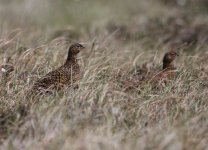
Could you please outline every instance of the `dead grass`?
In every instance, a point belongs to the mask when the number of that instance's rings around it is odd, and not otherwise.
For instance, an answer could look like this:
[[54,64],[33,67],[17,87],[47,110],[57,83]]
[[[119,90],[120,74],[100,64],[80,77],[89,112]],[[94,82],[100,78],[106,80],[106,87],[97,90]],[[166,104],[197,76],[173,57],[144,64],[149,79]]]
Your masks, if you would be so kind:
[[[207,98],[208,78],[207,55],[207,35],[208,29],[207,12],[203,10],[193,9],[193,6],[187,4],[184,9],[176,3],[170,5],[167,0],[163,5],[158,1],[136,1],[132,0],[128,3],[117,1],[96,2],[92,0],[88,2],[77,1],[69,2],[58,2],[51,4],[48,0],[40,7],[40,1],[29,0],[29,1],[1,2],[0,12],[0,56],[2,65],[4,56],[11,57],[10,64],[14,65],[15,69],[7,78],[1,79],[0,92],[0,133],[1,149],[5,150],[22,149],[43,149],[64,149],[86,150],[99,149],[176,149],[181,150],[185,149],[202,150],[207,149],[208,125],[207,113],[208,105]],[[37,101],[33,99],[26,99],[24,95],[37,78],[63,64],[67,51],[67,46],[74,41],[87,42],[87,50],[80,54],[79,59],[83,74],[78,90],[66,89],[48,96],[39,97]],[[149,82],[138,83],[134,81],[135,87],[129,91],[124,90],[128,84],[121,84],[126,80],[133,77],[136,70],[146,63],[155,71],[160,70],[163,54],[171,47],[182,43],[175,42],[185,35],[189,35],[184,40],[189,44],[180,49],[180,56],[177,61],[178,76],[174,81],[170,81],[166,86],[159,88]],[[201,1],[198,7],[204,7]],[[31,13],[32,9],[36,12]]]

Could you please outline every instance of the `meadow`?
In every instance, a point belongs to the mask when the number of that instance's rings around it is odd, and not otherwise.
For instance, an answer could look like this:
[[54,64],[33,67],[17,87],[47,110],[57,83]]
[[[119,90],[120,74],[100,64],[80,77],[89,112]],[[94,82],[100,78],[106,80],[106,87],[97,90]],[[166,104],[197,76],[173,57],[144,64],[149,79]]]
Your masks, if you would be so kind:
[[[208,144],[208,61],[208,0],[202,0],[112,0],[68,0],[59,1],[55,0],[0,0],[0,65],[7,63],[14,66],[14,70],[5,78],[0,72],[0,149],[5,150],[69,150],[126,150],[133,149],[147,150],[152,149],[157,150],[208,150]],[[86,49],[80,53],[78,57],[82,72],[82,77],[77,90],[65,89],[46,96],[42,96],[37,99],[28,99],[25,94],[38,78],[63,64],[65,60],[68,48],[74,41],[86,44]],[[176,60],[177,77],[161,88],[157,88],[149,82],[133,85],[131,90],[124,91],[129,85],[123,83],[130,78],[134,78],[134,74],[145,64],[152,70],[161,70],[163,55],[171,49],[177,49],[180,56]]]

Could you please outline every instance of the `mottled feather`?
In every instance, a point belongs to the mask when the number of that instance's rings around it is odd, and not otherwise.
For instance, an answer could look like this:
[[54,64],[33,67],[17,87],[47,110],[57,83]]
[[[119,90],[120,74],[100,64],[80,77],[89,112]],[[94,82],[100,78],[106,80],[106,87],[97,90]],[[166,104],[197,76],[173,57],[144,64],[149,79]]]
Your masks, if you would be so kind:
[[59,90],[65,87],[70,87],[77,82],[80,78],[80,68],[76,58],[76,56],[80,51],[81,50],[85,48],[80,44],[76,43],[71,45],[68,52],[68,56],[66,61],[64,65],[55,70],[50,72],[35,82],[30,92],[30,95],[35,95],[40,94],[53,90]]

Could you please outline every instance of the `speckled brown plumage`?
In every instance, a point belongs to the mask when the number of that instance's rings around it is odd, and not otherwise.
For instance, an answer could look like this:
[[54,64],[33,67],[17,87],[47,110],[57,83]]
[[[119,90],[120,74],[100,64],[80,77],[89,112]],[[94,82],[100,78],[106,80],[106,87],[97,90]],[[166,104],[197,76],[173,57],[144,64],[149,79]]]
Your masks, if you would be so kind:
[[138,87],[147,82],[149,82],[153,84],[162,83],[167,83],[167,81],[175,78],[176,76],[176,69],[174,65],[174,61],[176,57],[178,54],[174,51],[170,51],[165,54],[163,58],[163,67],[161,71],[159,71],[159,72],[154,69],[151,63],[150,64],[146,63],[140,68],[137,69],[135,74],[132,75],[131,78],[128,78],[120,83],[123,85],[121,87],[125,90],[123,91],[127,91],[138,88]]
[[69,87],[73,84],[78,80],[80,79],[80,68],[76,58],[76,56],[80,51],[81,50],[85,47],[80,44],[76,43],[71,45],[68,51],[68,56],[66,61],[64,65],[55,70],[50,72],[35,82],[30,92],[30,94],[35,95],[44,93],[50,90],[59,90],[63,88],[64,87]]

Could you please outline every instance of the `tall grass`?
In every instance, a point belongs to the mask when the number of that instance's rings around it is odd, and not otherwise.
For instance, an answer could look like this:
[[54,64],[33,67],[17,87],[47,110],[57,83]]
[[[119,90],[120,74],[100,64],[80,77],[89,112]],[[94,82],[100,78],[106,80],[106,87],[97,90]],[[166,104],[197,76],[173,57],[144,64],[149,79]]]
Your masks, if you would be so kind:
[[[4,57],[11,57],[10,63],[15,67],[15,71],[10,74],[5,80],[1,76],[0,95],[0,131],[1,149],[5,150],[22,149],[64,149],[74,149],[78,150],[105,149],[186,149],[202,150],[207,148],[208,125],[207,112],[208,105],[207,96],[208,79],[206,34],[208,28],[199,25],[207,25],[207,20],[202,18],[204,11],[194,15],[194,19],[189,19],[190,8],[185,9],[175,5],[171,11],[170,6],[158,1],[132,0],[128,1],[97,1],[93,0],[85,1],[46,1],[32,0],[20,1],[0,1],[0,55],[2,64]],[[180,51],[180,56],[177,60],[177,78],[166,85],[159,88],[149,82],[142,83],[126,93],[121,85],[123,80],[135,77],[133,73],[146,62],[158,72],[162,66],[161,61],[164,54],[168,49],[168,44],[163,41],[170,36],[175,40],[181,37],[180,31],[187,28],[196,28],[198,33],[197,40]],[[25,94],[37,78],[63,64],[66,57],[68,45],[74,41],[87,42],[87,49],[79,54],[79,60],[83,77],[80,82],[78,90],[67,89],[34,99],[26,99]],[[109,31],[109,23],[115,25],[113,32]]]

